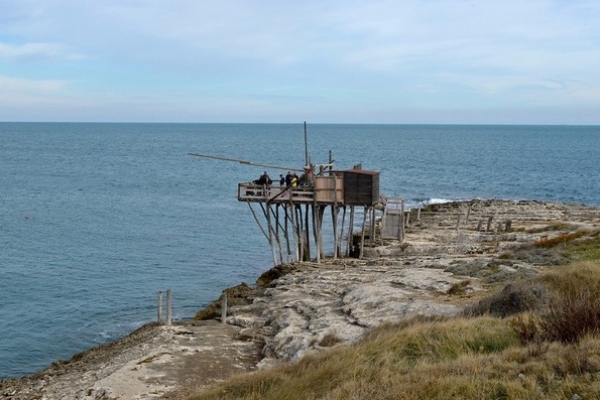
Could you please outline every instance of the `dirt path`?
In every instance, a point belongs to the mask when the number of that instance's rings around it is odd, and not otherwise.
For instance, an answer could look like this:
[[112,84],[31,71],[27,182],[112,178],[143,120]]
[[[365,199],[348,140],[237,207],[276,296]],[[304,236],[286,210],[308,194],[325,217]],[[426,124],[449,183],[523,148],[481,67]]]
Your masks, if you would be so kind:
[[251,371],[256,368],[260,349],[255,343],[235,339],[240,328],[213,320],[180,324],[169,327],[165,326],[149,325],[116,342],[81,353],[68,362],[58,362],[38,374],[21,379],[0,381],[0,399],[14,400],[63,399],[109,400],[116,399],[183,399],[207,386],[223,380],[236,373]]

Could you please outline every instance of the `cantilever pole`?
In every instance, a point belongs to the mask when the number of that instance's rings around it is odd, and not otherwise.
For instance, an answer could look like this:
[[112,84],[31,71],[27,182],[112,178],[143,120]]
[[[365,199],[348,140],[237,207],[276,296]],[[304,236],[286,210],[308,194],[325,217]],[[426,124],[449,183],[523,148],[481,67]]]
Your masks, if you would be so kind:
[[254,163],[249,161],[237,159],[218,156],[209,155],[196,153],[188,153],[188,155],[207,158],[215,159],[219,160],[236,162],[247,165],[264,167],[268,168],[284,170],[293,171],[303,171],[303,169],[288,167],[278,166],[267,164]]

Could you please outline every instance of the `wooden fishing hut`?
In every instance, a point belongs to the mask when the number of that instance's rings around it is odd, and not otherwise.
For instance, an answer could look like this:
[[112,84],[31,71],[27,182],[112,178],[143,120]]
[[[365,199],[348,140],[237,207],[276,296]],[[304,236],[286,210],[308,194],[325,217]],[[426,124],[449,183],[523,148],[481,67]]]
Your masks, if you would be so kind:
[[[333,170],[332,163],[321,165],[312,165],[304,167],[299,186],[282,186],[278,183],[259,185],[253,182],[238,183],[238,200],[247,203],[257,224],[269,242],[275,264],[289,262],[296,260],[311,260],[311,232],[315,249],[315,256],[318,263],[323,256],[323,225],[327,207],[331,210],[333,242],[333,258],[353,254],[362,257],[366,231],[368,225],[371,245],[374,239],[376,206],[380,205],[379,182],[380,172],[362,170],[360,163],[349,170]],[[362,233],[358,255],[353,241],[355,220],[359,214],[355,212],[357,207],[362,207]],[[259,205],[265,222],[263,223],[252,205]]]
[[[306,132],[306,123],[304,123],[305,149],[306,166],[301,169],[254,163],[242,160],[194,153],[188,153],[189,155],[236,162],[248,165],[298,172],[302,173],[297,186],[281,185],[275,182],[268,184],[258,184],[254,181],[238,183],[237,200],[247,203],[258,226],[270,244],[274,265],[294,261],[306,261],[311,259],[311,232],[313,239],[316,259],[319,263],[324,253],[323,224],[327,207],[331,210],[333,245],[333,258],[354,256],[362,259],[366,233],[368,227],[370,245],[374,245],[376,230],[376,210],[383,211],[379,238],[383,244],[383,239],[404,240],[404,202],[402,198],[388,199],[379,195],[379,172],[363,170],[361,164],[354,165],[350,170],[334,170],[331,151],[329,157],[329,163],[317,165],[311,163],[308,151]],[[354,226],[362,215],[362,226],[360,240],[355,242]],[[263,223],[253,205],[258,205],[264,217]]]

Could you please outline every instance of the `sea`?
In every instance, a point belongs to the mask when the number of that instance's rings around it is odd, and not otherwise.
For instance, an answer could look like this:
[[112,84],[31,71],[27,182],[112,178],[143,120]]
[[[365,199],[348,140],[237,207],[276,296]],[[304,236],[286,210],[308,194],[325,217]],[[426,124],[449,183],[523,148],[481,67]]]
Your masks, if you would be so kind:
[[[157,320],[157,293],[172,290],[174,320],[186,319],[217,298],[225,288],[244,282],[252,285],[259,275],[273,266],[270,249],[246,204],[237,201],[237,183],[255,180],[266,170],[275,181],[287,169],[305,166],[307,154],[313,164],[333,162],[336,170],[348,169],[360,163],[363,169],[380,171],[380,192],[386,196],[403,197],[408,207],[453,200],[488,199],[535,200],[600,205],[600,126],[418,125],[374,125],[306,124],[242,124],[46,123],[1,123],[0,135],[0,379],[25,376],[89,348],[118,339],[146,323]],[[188,153],[206,154],[231,159],[225,160],[196,157]]]

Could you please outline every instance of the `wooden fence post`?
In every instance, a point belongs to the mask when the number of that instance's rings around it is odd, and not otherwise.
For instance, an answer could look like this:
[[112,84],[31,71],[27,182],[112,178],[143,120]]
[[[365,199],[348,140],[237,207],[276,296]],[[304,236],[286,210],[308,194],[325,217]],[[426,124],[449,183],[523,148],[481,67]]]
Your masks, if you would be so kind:
[[221,298],[221,319],[222,323],[226,323],[227,307],[227,295],[225,291],[223,291]]
[[166,324],[167,326],[171,326],[172,320],[172,293],[171,289],[167,289],[167,301],[166,320]]
[[493,217],[494,216],[489,216],[488,219],[486,232],[490,232],[491,230],[492,223]]
[[162,324],[162,291],[158,291],[157,308],[157,313],[158,323],[161,324]]

